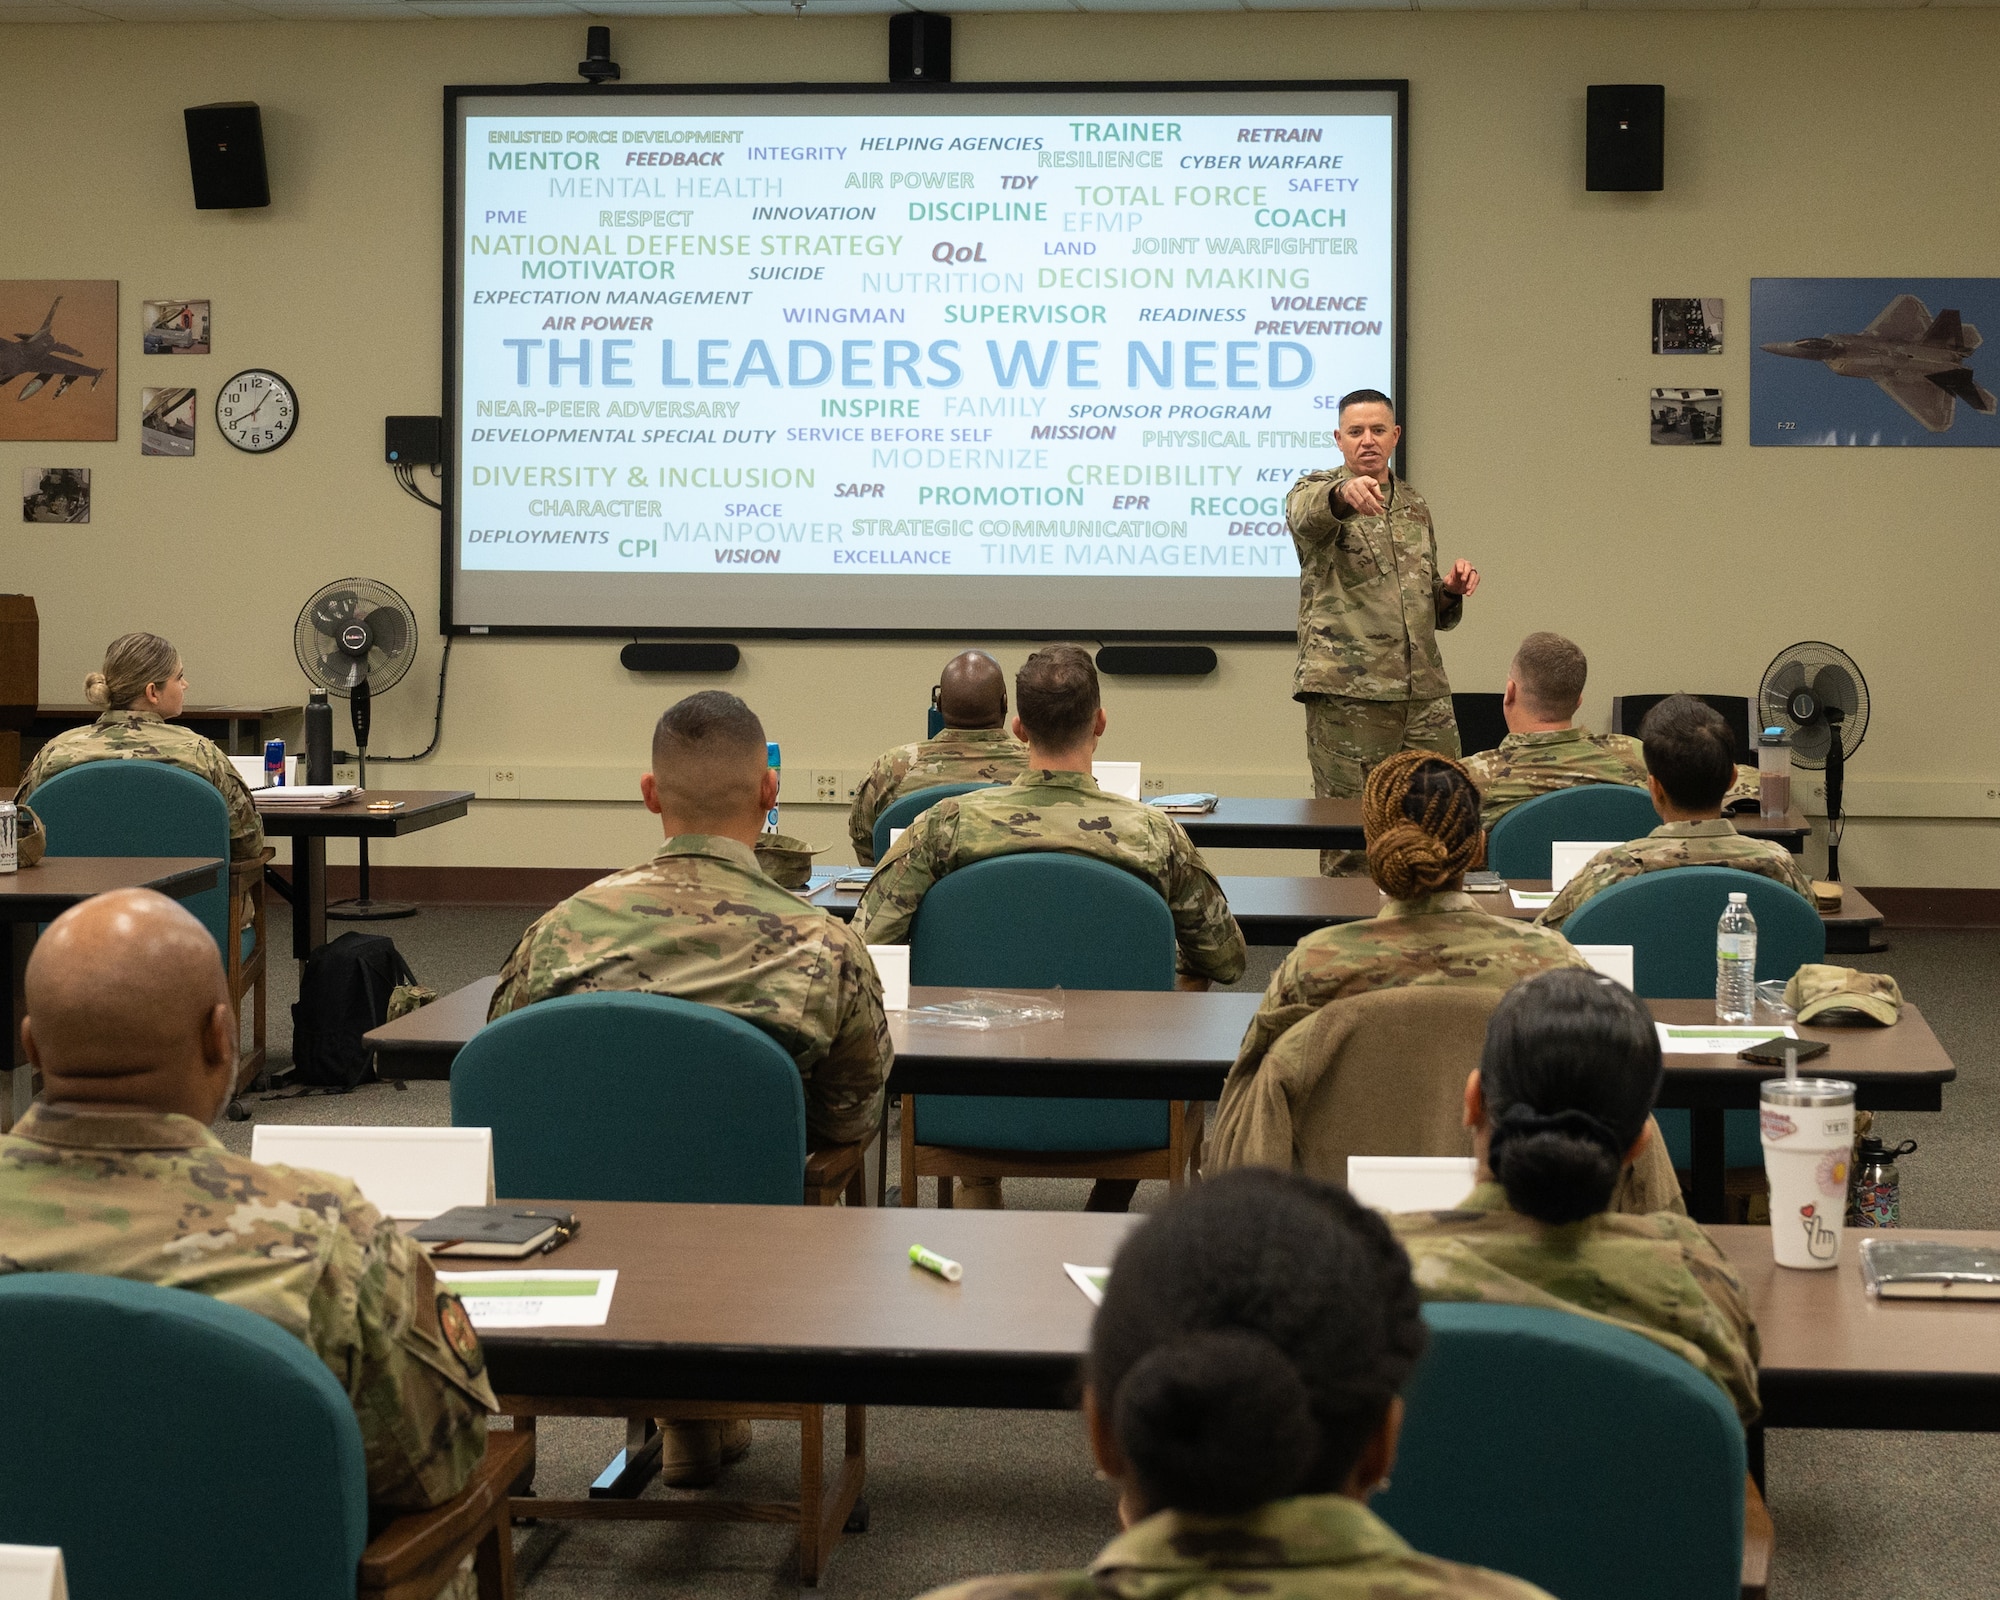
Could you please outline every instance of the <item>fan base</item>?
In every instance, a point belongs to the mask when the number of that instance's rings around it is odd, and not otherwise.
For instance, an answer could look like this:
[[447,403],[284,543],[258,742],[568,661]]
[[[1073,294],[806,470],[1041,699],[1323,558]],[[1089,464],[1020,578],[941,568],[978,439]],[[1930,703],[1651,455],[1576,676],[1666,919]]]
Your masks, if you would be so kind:
[[390,920],[408,918],[417,914],[418,908],[415,904],[369,899],[345,899],[328,903],[325,914],[329,920],[358,921]]

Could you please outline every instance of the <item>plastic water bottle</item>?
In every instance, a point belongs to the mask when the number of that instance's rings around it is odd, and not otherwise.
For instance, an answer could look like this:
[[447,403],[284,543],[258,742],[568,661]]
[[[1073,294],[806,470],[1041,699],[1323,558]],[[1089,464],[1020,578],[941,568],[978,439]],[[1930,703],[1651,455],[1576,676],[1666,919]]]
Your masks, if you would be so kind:
[[[767,742],[767,765],[774,773],[781,770],[781,758],[780,745],[776,742]],[[765,834],[776,834],[779,830],[779,805],[775,802],[767,813],[763,830]]]
[[1732,892],[1717,929],[1716,1011],[1718,1023],[1730,1025],[1750,1024],[1754,1019],[1757,943],[1756,923],[1749,910],[1745,892]]

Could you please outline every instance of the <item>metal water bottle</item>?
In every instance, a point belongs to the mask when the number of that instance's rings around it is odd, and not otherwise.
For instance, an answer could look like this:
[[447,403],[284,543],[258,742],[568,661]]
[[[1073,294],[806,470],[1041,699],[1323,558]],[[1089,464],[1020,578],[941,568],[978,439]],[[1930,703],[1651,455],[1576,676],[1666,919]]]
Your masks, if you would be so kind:
[[313,690],[304,711],[304,724],[306,755],[305,784],[323,786],[332,784],[333,760],[333,717],[327,691]]
[[1858,1141],[1849,1190],[1847,1225],[1860,1228],[1900,1228],[1900,1185],[1897,1158],[1917,1150],[1916,1140],[1906,1140],[1892,1149],[1885,1146],[1880,1138],[1868,1134]]
[[18,829],[19,809],[12,800],[0,800],[0,875],[17,873],[19,869]]

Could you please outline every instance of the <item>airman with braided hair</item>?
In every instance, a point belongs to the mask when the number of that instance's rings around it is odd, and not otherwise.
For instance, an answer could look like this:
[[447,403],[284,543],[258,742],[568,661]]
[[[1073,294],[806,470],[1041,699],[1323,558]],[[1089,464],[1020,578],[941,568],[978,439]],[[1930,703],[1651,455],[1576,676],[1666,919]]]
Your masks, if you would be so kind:
[[1567,941],[1519,921],[1484,912],[1462,888],[1465,873],[1483,865],[1485,848],[1478,792],[1458,761],[1419,750],[1393,754],[1372,770],[1363,797],[1363,822],[1370,875],[1389,900],[1374,919],[1321,928],[1307,935],[1281,963],[1243,1040],[1232,1075],[1253,1070],[1281,1034],[1331,1001],[1384,988],[1437,984],[1472,985],[1503,989],[1542,971],[1587,965]]

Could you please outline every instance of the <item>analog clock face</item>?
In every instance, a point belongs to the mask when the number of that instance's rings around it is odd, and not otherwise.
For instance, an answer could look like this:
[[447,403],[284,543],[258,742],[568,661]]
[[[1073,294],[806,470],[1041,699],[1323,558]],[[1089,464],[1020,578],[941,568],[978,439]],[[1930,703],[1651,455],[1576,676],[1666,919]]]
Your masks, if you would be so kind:
[[291,437],[298,423],[298,399],[292,386],[276,373],[262,369],[246,369],[228,380],[218,394],[215,408],[217,425],[227,442],[248,453],[266,453],[276,449]]

